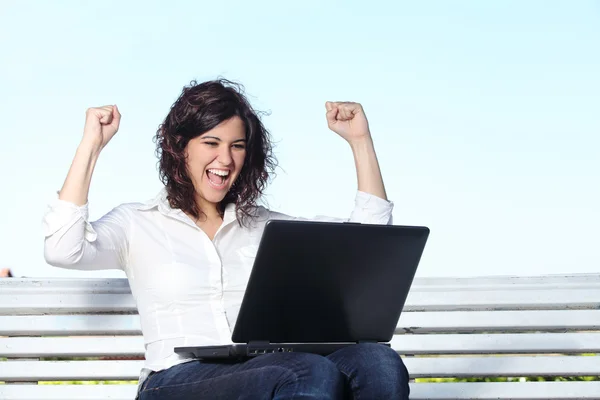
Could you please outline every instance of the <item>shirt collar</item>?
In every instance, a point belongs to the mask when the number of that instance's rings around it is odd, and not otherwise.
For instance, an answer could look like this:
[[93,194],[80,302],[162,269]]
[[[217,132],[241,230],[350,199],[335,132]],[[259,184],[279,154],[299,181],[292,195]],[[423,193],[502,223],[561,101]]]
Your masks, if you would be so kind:
[[[167,215],[171,215],[175,213],[184,213],[179,209],[172,209],[167,198],[167,191],[164,186],[155,197],[143,203],[137,207],[138,210],[145,211],[157,208],[162,214]],[[223,222],[224,223],[232,221],[236,219],[236,205],[233,203],[229,203],[225,208]]]
[[170,206],[166,198],[167,194],[166,188],[163,187],[155,197],[143,203],[137,207],[138,210],[145,211],[155,208],[158,208],[161,212],[166,214],[174,210]]

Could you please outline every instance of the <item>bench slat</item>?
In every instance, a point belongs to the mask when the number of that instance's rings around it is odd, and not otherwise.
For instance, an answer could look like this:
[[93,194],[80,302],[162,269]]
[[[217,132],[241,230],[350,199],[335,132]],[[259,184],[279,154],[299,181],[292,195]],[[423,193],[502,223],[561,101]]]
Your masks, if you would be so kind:
[[487,400],[543,400],[566,399],[600,399],[600,382],[538,382],[514,383],[488,382],[484,383],[418,383],[409,385],[411,389],[410,400],[423,400],[427,399],[434,400],[464,400],[468,399]]
[[430,354],[537,354],[559,353],[564,354],[600,353],[600,333],[585,333],[543,333],[521,334],[447,334],[425,335],[395,335],[391,342],[392,348],[401,354],[423,355]]
[[69,335],[73,336],[82,335],[137,335],[141,334],[140,320],[138,315],[48,315],[46,316],[0,316],[0,336],[36,336]]
[[477,287],[496,286],[503,286],[518,287],[522,285],[526,286],[557,285],[595,285],[600,284],[600,274],[593,274],[584,273],[580,274],[559,274],[535,276],[508,276],[504,275],[492,276],[458,277],[418,277],[413,280],[413,287],[423,287],[444,286],[449,287],[453,286],[462,287],[468,287],[473,286]]
[[22,382],[39,381],[87,380],[137,380],[143,365],[143,361],[122,360],[116,361],[97,361],[14,361],[0,362],[0,381]]
[[[486,332],[500,331],[504,332],[519,331],[549,331],[556,330],[565,331],[600,330],[600,310],[545,310],[541,311],[506,311],[402,312],[396,333]],[[42,316],[0,316],[0,336],[78,335],[130,335],[141,334],[139,315],[44,315]]]
[[600,375],[600,357],[592,356],[533,356],[527,357],[520,356],[516,357],[434,357],[416,358],[408,357],[403,359],[412,378],[439,377],[457,377],[461,378],[478,377],[515,377],[538,376],[589,376]]
[[[600,382],[535,382],[519,383],[512,382],[508,383],[415,383],[410,385],[411,391],[410,400],[452,400],[506,400],[510,399],[519,400],[543,400],[576,399],[596,400],[600,399]],[[116,400],[133,400],[138,386],[129,384],[127,385],[20,385],[16,386],[0,385],[0,398],[6,400],[103,400],[107,399]]]
[[[428,354],[527,354],[559,353],[566,354],[591,353],[600,353],[600,333],[540,333],[536,334],[479,334],[395,335],[391,343],[393,348],[401,354],[421,355]],[[77,357],[126,356],[139,357],[144,355],[144,345],[142,336],[106,336],[102,337],[24,337],[0,338],[0,357],[27,358],[56,357]]]
[[[454,400],[505,400],[509,399],[520,400],[542,400],[577,399],[596,400],[600,399],[600,382],[538,382],[516,383],[419,383],[411,384],[410,400]],[[7,400],[88,400],[132,400],[135,396],[137,385],[22,385],[16,386],[0,385],[0,398]]]
[[[404,307],[404,311],[447,311],[470,310],[513,310],[536,309],[597,309],[600,304],[600,290],[594,289],[571,290],[567,289],[537,290],[496,290],[472,292],[460,291],[439,291],[427,292],[411,291]],[[130,313],[137,313],[135,302],[130,294],[117,293],[113,294],[102,294],[72,293],[40,294],[16,292],[2,295],[0,303],[0,315],[31,315],[53,313],[87,313],[91,312]]]
[[91,312],[98,313],[137,313],[136,304],[131,294],[127,293],[102,294],[72,293],[41,294],[31,293],[16,292],[11,294],[2,295],[2,301],[0,304],[0,315],[28,315],[74,313],[87,313]]
[[[422,358],[406,357],[404,360],[412,378],[433,377],[468,377],[501,376],[511,377],[532,376],[587,376],[600,375],[600,365],[599,358],[595,356],[536,356],[526,357],[426,357]],[[10,381],[97,380],[136,380],[143,365],[143,361],[127,361],[16,361],[0,362],[0,380]]]
[[41,294],[89,293],[104,293],[108,294],[125,293],[131,293],[130,287],[127,278],[70,278],[66,279],[62,278],[13,278],[9,280],[0,280],[0,293],[6,294],[15,293],[26,293],[34,295]]
[[105,336],[103,337],[24,337],[0,338],[0,357],[25,358],[64,357],[124,357],[128,356],[135,357],[139,357],[144,355],[144,342],[142,336]]
[[530,309],[535,310],[540,309],[597,309],[600,304],[600,291],[593,289],[570,290],[566,289],[545,289],[516,291],[508,289],[509,290],[497,290],[470,292],[460,291],[411,292],[407,298],[405,310],[410,311],[444,311],[475,310],[521,310]]
[[600,330],[600,310],[542,310],[538,311],[466,311],[444,312],[402,312],[396,333],[408,332],[413,333],[462,332],[488,332],[539,331]]
[[[537,276],[502,276],[456,277],[415,277],[412,287],[416,290],[423,288],[440,287],[455,287],[462,288],[509,286],[517,289],[521,286],[532,286],[555,285],[563,287],[570,285],[577,286],[600,286],[600,274],[561,274]],[[126,278],[13,278],[9,281],[0,281],[0,291],[11,290],[29,290],[35,293],[42,291],[55,291],[61,293],[79,291],[103,293],[131,292]]]
[[136,397],[137,385],[131,384],[89,385],[24,385],[0,385],[0,399],[7,400],[103,400],[107,399],[114,400],[132,400]]

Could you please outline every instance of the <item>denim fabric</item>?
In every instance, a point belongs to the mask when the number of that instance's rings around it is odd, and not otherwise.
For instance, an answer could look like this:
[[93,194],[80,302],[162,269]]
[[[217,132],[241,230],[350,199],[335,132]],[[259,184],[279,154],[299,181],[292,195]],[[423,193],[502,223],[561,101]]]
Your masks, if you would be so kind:
[[242,362],[227,361],[213,362],[191,361],[151,374],[143,384],[139,396],[139,400],[178,399],[184,400],[199,399],[246,399],[250,400],[271,399],[366,399],[370,400],[385,399],[394,399],[407,400],[409,395],[408,380],[408,373],[400,357],[389,347],[377,344],[358,344],[341,349],[327,357],[304,353],[275,353],[262,355]]

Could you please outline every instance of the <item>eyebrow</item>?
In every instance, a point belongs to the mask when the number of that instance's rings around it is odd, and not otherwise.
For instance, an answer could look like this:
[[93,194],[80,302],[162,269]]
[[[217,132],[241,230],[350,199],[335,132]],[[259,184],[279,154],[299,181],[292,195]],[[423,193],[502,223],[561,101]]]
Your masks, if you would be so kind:
[[[219,141],[221,141],[221,139],[217,137],[211,136],[201,136],[201,139],[211,139]],[[244,138],[242,139],[238,139],[233,141],[232,143],[240,142],[244,142],[247,140]]]

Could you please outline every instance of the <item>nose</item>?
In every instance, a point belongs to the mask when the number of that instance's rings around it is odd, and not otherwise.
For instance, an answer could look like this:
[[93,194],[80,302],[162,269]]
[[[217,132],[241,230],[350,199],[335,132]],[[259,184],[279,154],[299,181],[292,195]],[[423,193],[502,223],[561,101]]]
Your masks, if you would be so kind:
[[222,146],[220,150],[219,149],[218,159],[219,163],[220,163],[225,166],[229,166],[232,163],[233,159],[229,146]]

